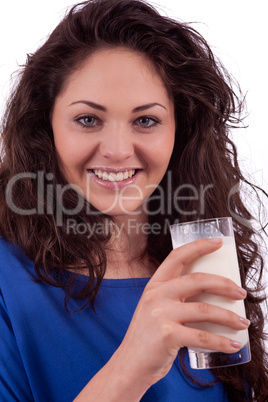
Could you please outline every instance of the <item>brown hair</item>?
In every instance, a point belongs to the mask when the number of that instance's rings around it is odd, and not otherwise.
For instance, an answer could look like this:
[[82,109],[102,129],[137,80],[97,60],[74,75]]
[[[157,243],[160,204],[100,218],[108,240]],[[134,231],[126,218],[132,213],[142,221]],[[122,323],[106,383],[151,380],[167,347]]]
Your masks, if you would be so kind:
[[[84,299],[86,304],[91,302],[92,306],[105,271],[106,257],[104,246],[110,238],[110,232],[92,233],[90,239],[81,234],[67,233],[67,219],[75,216],[76,223],[97,224],[104,225],[112,221],[110,217],[101,213],[89,214],[87,210],[97,212],[86,200],[78,213],[74,212],[80,197],[72,188],[62,194],[56,191],[56,186],[68,184],[59,168],[56,156],[50,118],[56,96],[62,91],[70,75],[96,49],[121,46],[143,53],[154,63],[174,100],[177,127],[174,151],[167,172],[160,185],[164,189],[171,185],[171,191],[166,193],[164,212],[156,213],[160,207],[156,189],[149,201],[149,223],[158,223],[164,228],[167,222],[182,221],[216,217],[233,215],[238,255],[243,286],[249,291],[246,303],[247,317],[252,321],[249,329],[252,355],[251,363],[213,371],[224,384],[231,400],[237,401],[252,400],[265,401],[267,397],[267,356],[264,349],[263,332],[264,318],[260,303],[264,300],[259,294],[263,268],[263,262],[255,237],[255,232],[249,221],[253,218],[243,203],[239,192],[234,190],[240,182],[247,183],[239,168],[235,146],[229,137],[230,128],[240,124],[241,103],[234,92],[229,75],[215,58],[205,40],[192,27],[160,15],[152,6],[141,0],[91,0],[73,7],[64,19],[56,28],[42,47],[29,56],[8,104],[3,120],[2,132],[4,153],[2,158],[0,172],[1,191],[0,196],[0,235],[9,241],[20,246],[35,265],[35,270],[39,280],[66,289],[66,304],[69,297]],[[170,234],[163,229],[161,234],[149,234],[147,252],[152,259],[160,264],[171,250]],[[68,266],[80,268],[87,266],[89,275],[86,287],[75,292],[75,283],[73,277],[67,282],[62,279],[61,272]],[[207,191],[205,205],[201,208],[187,183],[197,188],[208,186],[214,191]],[[178,196],[176,189],[180,186],[180,208],[175,208],[171,200]],[[43,180],[45,192],[40,195],[37,179]]]

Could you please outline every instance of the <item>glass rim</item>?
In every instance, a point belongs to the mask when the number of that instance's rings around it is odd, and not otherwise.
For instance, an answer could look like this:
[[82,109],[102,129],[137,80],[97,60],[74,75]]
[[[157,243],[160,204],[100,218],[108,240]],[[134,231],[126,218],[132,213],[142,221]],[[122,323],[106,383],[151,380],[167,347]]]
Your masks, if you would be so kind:
[[180,226],[193,224],[207,222],[217,221],[226,219],[227,220],[231,220],[232,222],[232,217],[216,217],[218,218],[213,218],[203,219],[191,221],[179,223],[175,223],[169,226],[171,228],[176,226]]

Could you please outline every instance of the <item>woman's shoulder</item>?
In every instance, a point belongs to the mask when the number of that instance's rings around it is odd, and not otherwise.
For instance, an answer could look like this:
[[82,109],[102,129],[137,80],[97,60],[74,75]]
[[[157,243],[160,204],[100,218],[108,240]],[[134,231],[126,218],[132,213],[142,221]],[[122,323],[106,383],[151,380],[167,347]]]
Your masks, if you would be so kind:
[[5,238],[0,237],[0,262],[4,261],[5,260],[15,259],[29,261],[22,249],[18,244],[13,243],[10,241],[3,239]]
[[0,248],[1,252],[3,252],[5,254],[10,252],[11,250],[16,248],[18,246],[16,245],[10,241],[6,240],[1,236],[0,237]]
[[[33,271],[33,262],[27,257],[22,248],[18,245],[4,239],[0,236],[0,279],[4,279],[4,277],[13,278],[13,279],[17,278],[21,275],[25,275],[25,272],[29,273],[29,271]],[[1,280],[0,285],[1,285]]]

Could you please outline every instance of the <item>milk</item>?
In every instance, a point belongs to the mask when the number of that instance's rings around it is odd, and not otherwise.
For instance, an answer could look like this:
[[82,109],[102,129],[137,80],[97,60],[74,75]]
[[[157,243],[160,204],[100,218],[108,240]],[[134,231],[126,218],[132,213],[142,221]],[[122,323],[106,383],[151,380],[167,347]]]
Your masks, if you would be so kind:
[[[222,237],[223,243],[222,247],[213,253],[200,257],[193,263],[189,265],[182,271],[181,275],[198,272],[220,275],[228,278],[235,282],[239,286],[241,286],[241,282],[234,239],[231,235]],[[246,317],[245,313],[244,300],[232,300],[226,297],[206,293],[202,293],[197,296],[186,299],[186,302],[199,302],[212,304],[232,311],[242,317]],[[203,322],[199,323],[187,323],[186,326],[211,332],[211,333],[227,337],[233,340],[238,341],[244,346],[248,343],[248,330],[237,331],[225,326],[207,322]],[[179,246],[182,244],[177,244],[173,237],[174,244],[174,248]],[[197,351],[202,349],[195,348]]]

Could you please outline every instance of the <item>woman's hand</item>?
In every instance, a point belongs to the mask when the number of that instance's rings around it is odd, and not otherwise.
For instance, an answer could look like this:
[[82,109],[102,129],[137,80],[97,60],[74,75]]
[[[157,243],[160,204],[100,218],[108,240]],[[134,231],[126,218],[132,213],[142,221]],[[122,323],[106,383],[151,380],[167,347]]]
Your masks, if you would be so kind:
[[161,379],[168,373],[179,350],[182,346],[203,348],[230,353],[237,352],[242,346],[227,338],[184,326],[185,322],[198,322],[207,321],[227,326],[237,330],[245,329],[248,325],[241,320],[239,316],[229,310],[203,303],[183,302],[191,297],[206,292],[224,296],[234,300],[240,300],[245,298],[246,292],[230,280],[220,276],[207,274],[197,273],[179,276],[185,266],[202,256],[217,250],[223,243],[212,240],[202,239],[173,250],[157,270],[146,286],[134,314],[126,334],[121,344],[108,362],[93,378],[76,398],[75,402],[92,402],[97,400],[101,402],[111,402],[120,400],[120,402],[138,402],[149,387]]
[[206,321],[224,325],[236,330],[243,330],[248,326],[239,316],[229,310],[203,303],[183,303],[189,298],[203,292],[211,293],[224,296],[234,300],[245,299],[246,291],[237,286],[234,282],[226,278],[216,275],[197,273],[179,276],[185,266],[202,256],[217,250],[222,245],[222,241],[202,239],[173,250],[161,265],[148,283],[139,302],[125,337],[116,354],[124,373],[137,380],[145,383],[148,388],[167,374],[180,348],[184,346],[202,348],[230,353],[238,352],[242,345],[227,338],[184,326],[185,322],[199,322]]

